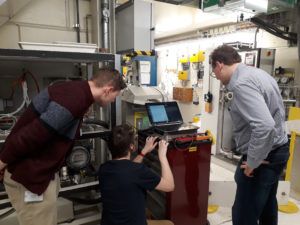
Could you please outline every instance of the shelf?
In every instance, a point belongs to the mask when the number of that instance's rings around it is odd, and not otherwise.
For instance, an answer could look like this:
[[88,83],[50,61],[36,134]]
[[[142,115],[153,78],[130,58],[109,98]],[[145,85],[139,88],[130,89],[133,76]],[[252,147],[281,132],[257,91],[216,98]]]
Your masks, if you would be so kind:
[[[80,130],[80,135],[78,139],[85,139],[96,138],[100,138],[107,141],[111,134],[111,130],[101,127],[101,129],[99,129],[91,131],[84,131]],[[9,135],[0,135],[0,144],[4,143],[6,138]]]
[[296,103],[296,100],[294,99],[283,99],[283,102],[286,103]]
[[80,135],[79,139],[99,138],[106,140],[110,137],[111,133],[111,130],[108,129],[96,124],[93,124],[93,126],[94,130],[85,130],[81,128],[80,131]]
[[0,49],[0,60],[6,60],[29,61],[40,61],[59,62],[63,62],[84,63],[88,63],[104,61],[109,61],[114,62],[115,58],[115,54],[101,53],[88,53],[68,52],[48,51],[32,50],[10,49]]
[[66,187],[62,187],[59,191],[59,193],[63,193],[72,191],[76,190],[80,190],[88,188],[88,189],[93,187],[97,187],[99,185],[99,181],[91,181],[93,182],[84,183],[75,185],[71,185]]

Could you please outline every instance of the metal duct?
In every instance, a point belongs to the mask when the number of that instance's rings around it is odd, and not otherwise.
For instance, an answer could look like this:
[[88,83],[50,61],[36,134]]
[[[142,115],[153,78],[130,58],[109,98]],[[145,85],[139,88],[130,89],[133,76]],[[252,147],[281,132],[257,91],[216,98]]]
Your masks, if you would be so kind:
[[298,19],[297,20],[297,29],[298,37],[297,35],[298,43],[297,41],[298,49],[298,58],[300,62],[300,18],[299,20],[300,16],[300,1],[298,1],[297,12],[296,14]]
[[79,0],[76,0],[76,22],[75,27],[77,35],[77,42],[80,43],[80,23],[79,8]]
[[110,38],[109,31],[109,20],[110,16],[109,5],[109,0],[103,0],[101,1],[102,17],[102,47],[106,49],[108,49],[110,48],[109,39]]

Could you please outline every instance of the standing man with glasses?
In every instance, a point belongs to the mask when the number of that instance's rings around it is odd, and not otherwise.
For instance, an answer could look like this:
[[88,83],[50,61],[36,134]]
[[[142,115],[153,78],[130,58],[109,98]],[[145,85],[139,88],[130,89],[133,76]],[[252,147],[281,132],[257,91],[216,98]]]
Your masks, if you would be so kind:
[[246,65],[241,62],[241,57],[235,49],[226,45],[222,45],[215,49],[210,56],[213,71],[217,79],[219,80],[226,86],[227,90],[233,93],[233,98],[230,103],[230,113],[233,123],[233,134],[238,151],[243,155],[238,165],[235,174],[235,181],[237,185],[237,190],[233,207],[232,208],[232,215],[233,225],[278,225],[278,209],[276,196],[279,178],[286,165],[289,155],[289,147],[287,135],[285,129],[285,111],[281,95],[276,81],[271,75],[260,69]]

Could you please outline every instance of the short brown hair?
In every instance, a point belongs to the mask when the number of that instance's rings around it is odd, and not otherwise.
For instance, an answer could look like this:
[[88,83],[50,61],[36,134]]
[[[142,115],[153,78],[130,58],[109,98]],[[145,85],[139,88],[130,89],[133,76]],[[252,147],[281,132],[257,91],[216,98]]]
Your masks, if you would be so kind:
[[116,126],[112,129],[112,133],[110,138],[108,142],[108,147],[111,153],[113,159],[127,156],[128,152],[130,148],[130,144],[134,144],[135,142],[135,131],[133,127],[129,125],[125,124],[123,125]]
[[94,81],[97,87],[102,87],[106,85],[111,85],[115,91],[119,91],[123,89],[127,86],[123,78],[123,77],[118,70],[109,68],[101,68],[95,73],[93,75],[91,80]]
[[217,48],[211,53],[210,58],[212,66],[212,68],[215,68],[216,66],[216,62],[224,63],[226,65],[234,65],[232,64],[241,62],[241,57],[238,53],[233,47],[226,45],[222,45]]

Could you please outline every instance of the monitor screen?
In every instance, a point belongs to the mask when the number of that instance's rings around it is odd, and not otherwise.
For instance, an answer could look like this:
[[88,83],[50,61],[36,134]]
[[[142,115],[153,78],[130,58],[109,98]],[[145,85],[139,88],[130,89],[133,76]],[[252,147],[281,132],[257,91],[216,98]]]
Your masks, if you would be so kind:
[[151,105],[153,106],[149,106],[149,111],[151,115],[152,119],[153,122],[155,123],[168,122],[168,118],[166,110],[164,106],[162,105]]
[[178,123],[182,123],[182,118],[177,102],[163,102],[161,103],[146,103],[146,107],[150,122],[153,124]]

